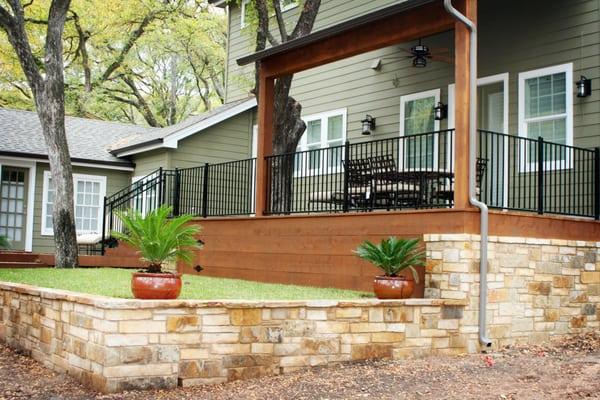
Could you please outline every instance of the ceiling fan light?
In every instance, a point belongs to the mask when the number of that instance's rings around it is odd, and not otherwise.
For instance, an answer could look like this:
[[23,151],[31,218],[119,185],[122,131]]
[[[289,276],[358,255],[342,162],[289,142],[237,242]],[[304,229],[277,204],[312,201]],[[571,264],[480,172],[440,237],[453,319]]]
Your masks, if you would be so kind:
[[414,57],[413,62],[413,67],[419,68],[423,68],[427,66],[427,61],[425,57],[418,55]]

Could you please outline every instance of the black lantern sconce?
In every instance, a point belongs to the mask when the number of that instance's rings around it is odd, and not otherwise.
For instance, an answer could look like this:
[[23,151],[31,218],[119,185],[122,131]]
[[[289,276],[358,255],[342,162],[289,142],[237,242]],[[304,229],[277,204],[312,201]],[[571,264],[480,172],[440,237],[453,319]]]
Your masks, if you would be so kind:
[[434,119],[439,121],[442,120],[446,119],[448,114],[448,105],[441,103],[443,102],[439,102],[438,101],[437,106],[435,106],[433,110],[434,112]]
[[586,77],[582,75],[579,81],[576,82],[577,90],[577,97],[587,97],[591,95],[592,91],[592,83],[591,79],[587,79]]
[[376,126],[376,119],[370,115],[367,114],[365,118],[366,119],[361,120],[362,126],[362,134],[365,135],[370,135],[372,130],[375,130]]

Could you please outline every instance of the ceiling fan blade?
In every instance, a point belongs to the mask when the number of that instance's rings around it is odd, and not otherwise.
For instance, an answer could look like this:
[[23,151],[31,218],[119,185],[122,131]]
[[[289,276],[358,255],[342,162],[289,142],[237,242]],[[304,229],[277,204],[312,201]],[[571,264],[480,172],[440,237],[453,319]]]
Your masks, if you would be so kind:
[[430,52],[444,53],[448,53],[453,51],[452,49],[443,47],[432,47],[434,48],[430,48]]
[[434,61],[438,61],[450,64],[454,64],[454,58],[446,56],[438,55],[432,55],[427,58],[429,58]]
[[404,48],[400,48],[400,50],[410,54],[412,55],[413,54],[411,50],[409,49]]

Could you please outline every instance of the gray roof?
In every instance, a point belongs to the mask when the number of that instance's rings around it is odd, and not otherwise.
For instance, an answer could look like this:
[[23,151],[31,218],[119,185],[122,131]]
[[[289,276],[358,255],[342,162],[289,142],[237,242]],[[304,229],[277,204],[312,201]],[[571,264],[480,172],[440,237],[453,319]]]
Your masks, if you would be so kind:
[[160,143],[168,136],[177,132],[221,114],[247,102],[254,100],[253,96],[228,103],[199,115],[190,117],[180,123],[160,129],[156,129],[151,132],[140,132],[134,135],[125,138],[114,143],[110,148],[111,152],[123,151],[140,147],[144,145],[155,143]]
[[[210,119],[245,103],[252,104],[253,98],[248,98],[232,102],[197,116],[193,116],[177,124],[163,128],[153,128],[136,125],[111,122],[67,116],[65,120],[67,138],[72,161],[78,161],[115,164],[132,165],[129,160],[114,156],[117,150],[121,151],[141,147],[154,143],[162,143],[163,139],[175,133],[194,125]],[[0,155],[12,155],[22,157],[46,158],[48,154],[39,119],[36,112],[6,109],[0,108]]]
[[[65,121],[66,131],[71,157],[74,161],[83,161],[105,163],[132,164],[127,160],[115,157],[108,151],[109,145],[133,134],[150,134],[160,129],[141,126],[66,116]],[[34,157],[47,157],[47,150],[37,112],[5,109],[0,109],[0,153]]]

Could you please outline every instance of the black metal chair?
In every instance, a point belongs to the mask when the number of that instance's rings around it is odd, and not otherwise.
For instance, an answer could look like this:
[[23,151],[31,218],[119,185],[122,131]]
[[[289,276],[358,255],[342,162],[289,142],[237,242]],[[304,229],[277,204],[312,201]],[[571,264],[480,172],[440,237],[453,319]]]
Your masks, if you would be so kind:
[[421,199],[421,188],[418,182],[399,173],[393,155],[388,155],[369,157],[374,178],[373,186],[374,190],[374,203],[377,204],[383,202],[387,209],[402,207],[416,207],[419,203]]
[[[452,206],[454,202],[454,177],[449,182],[441,184],[442,187],[440,188],[440,182],[437,183],[437,188],[435,189],[432,197],[438,201],[442,201],[447,202]],[[479,158],[479,156],[476,160],[476,195],[480,198],[483,179],[487,170],[488,160],[487,158]]]

